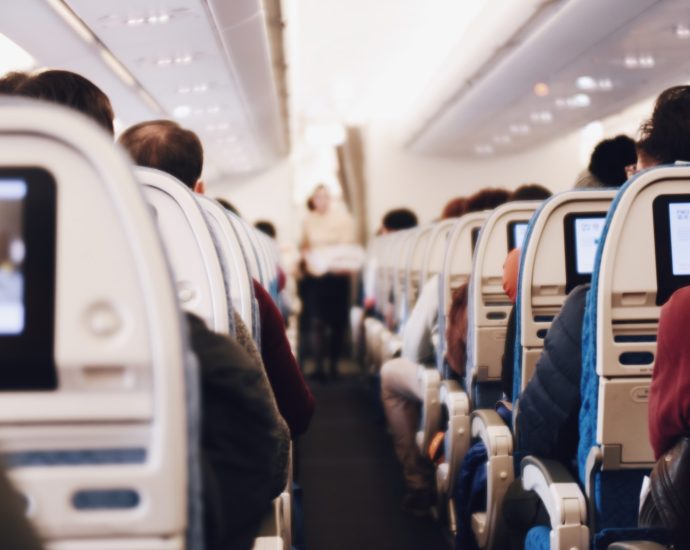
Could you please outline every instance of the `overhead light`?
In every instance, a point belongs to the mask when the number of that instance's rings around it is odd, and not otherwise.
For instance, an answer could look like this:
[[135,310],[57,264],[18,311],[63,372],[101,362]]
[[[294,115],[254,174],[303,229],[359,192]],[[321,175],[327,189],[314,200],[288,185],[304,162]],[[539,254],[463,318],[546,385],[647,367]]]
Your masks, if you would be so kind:
[[591,105],[591,100],[590,96],[584,93],[580,93],[566,98],[558,98],[555,103],[558,108],[567,108],[572,109],[585,108]]
[[194,56],[190,54],[186,54],[173,57],[163,57],[155,59],[154,62],[157,66],[166,67],[164,66],[179,65],[183,65],[190,64],[194,60]]
[[137,26],[142,25],[146,23],[146,19],[142,17],[131,17],[133,18],[129,18],[125,21],[126,25],[131,26]]
[[173,116],[176,118],[184,118],[188,117],[191,113],[191,107],[187,105],[179,105],[173,109]]
[[675,27],[675,32],[676,36],[680,39],[686,39],[690,38],[690,27],[687,26],[682,24],[680,24]]
[[0,33],[0,73],[3,74],[10,71],[19,71],[23,72],[28,71],[34,68],[36,64],[35,60],[28,52],[4,35]]
[[649,54],[637,56],[633,55],[628,55],[624,57],[623,63],[626,68],[631,69],[649,69],[654,67],[656,63],[655,59],[650,53]]
[[60,0],[46,0],[51,6],[70,27],[84,40],[89,43],[93,43],[95,41],[93,33],[91,31],[83,22],[65,3]]
[[172,64],[174,59],[167,57],[163,58],[160,58],[156,60],[156,65],[161,66],[168,66]]
[[193,86],[192,90],[196,93],[203,93],[209,90],[207,89],[209,88],[207,84],[196,84],[198,85]]
[[525,124],[514,124],[509,126],[509,128],[510,132],[516,135],[526,135],[530,132],[530,128],[529,125]]
[[190,54],[186,54],[184,55],[175,57],[174,59],[174,63],[177,64],[188,64],[192,62],[193,58]]
[[474,147],[475,152],[479,155],[489,155],[493,153],[494,149],[492,145],[486,144],[479,144]]
[[506,134],[502,135],[498,135],[493,137],[493,139],[494,143],[499,144],[508,144],[512,142],[512,138],[509,135]]
[[538,123],[545,124],[549,123],[553,121],[553,114],[549,111],[537,111],[539,112],[534,112],[530,114],[530,118],[533,122]]
[[597,89],[598,85],[596,80],[590,76],[582,76],[576,79],[576,85],[579,89],[588,91]]
[[543,82],[539,82],[534,85],[534,93],[539,97],[544,97],[549,95],[550,91],[549,85]]
[[599,91],[600,90],[605,91],[609,91],[613,89],[613,83],[611,79],[607,78],[604,78],[597,81]]

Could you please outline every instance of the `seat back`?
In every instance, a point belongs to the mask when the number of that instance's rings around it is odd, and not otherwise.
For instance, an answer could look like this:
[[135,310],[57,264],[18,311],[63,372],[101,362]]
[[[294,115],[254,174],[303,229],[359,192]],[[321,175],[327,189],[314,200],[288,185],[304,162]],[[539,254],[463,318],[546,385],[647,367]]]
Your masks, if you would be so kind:
[[403,321],[406,317],[406,297],[408,266],[411,261],[415,246],[420,234],[421,228],[415,227],[406,231],[401,241],[399,252],[395,260],[393,286],[394,320],[395,326],[398,331],[402,330]]
[[13,481],[24,496],[28,513],[47,542],[63,548],[199,548],[184,540],[187,523],[187,458],[196,448],[183,427],[199,420],[185,409],[185,374],[191,366],[175,287],[157,228],[126,158],[107,135],[91,121],[71,111],[42,103],[10,101],[0,103],[0,222],[23,228],[10,258],[22,264],[18,271],[9,268],[23,288],[16,297],[3,293],[1,318],[19,304],[21,326],[5,327],[0,335],[0,391],[0,442]]
[[[473,387],[473,401],[477,407],[491,406],[501,394],[492,390],[499,387],[501,377],[501,363],[505,342],[507,322],[512,304],[503,289],[503,265],[509,251],[513,248],[522,246],[521,239],[524,235],[531,216],[541,203],[540,201],[521,201],[507,203],[497,208],[489,215],[481,229],[476,245],[473,262],[468,297],[468,327],[466,381],[468,390]],[[484,387],[485,403],[477,391]]]
[[419,295],[423,281],[422,277],[425,269],[424,261],[432,233],[434,229],[434,224],[428,224],[417,229],[411,248],[407,257],[402,309],[402,325],[404,325]]
[[222,265],[203,211],[191,190],[171,175],[156,169],[136,167],[136,178],[144,187],[144,193],[155,214],[157,225],[171,263],[177,286],[178,296],[183,308],[201,317],[212,330],[226,334],[231,333],[232,323],[231,307],[226,290]]
[[446,240],[443,267],[440,278],[439,291],[439,341],[437,347],[437,367],[443,374],[445,378],[449,377],[445,371],[445,351],[446,347],[445,334],[453,291],[468,281],[472,268],[474,244],[481,227],[488,215],[489,211],[467,214],[455,220]]
[[666,166],[647,171],[630,180],[620,191],[610,208],[596,255],[583,326],[582,404],[580,415],[579,473],[590,498],[590,516],[594,524],[593,532],[610,527],[624,527],[636,524],[638,497],[643,476],[653,464],[653,454],[648,438],[647,403],[656,348],[656,335],[661,305],[675,289],[690,284],[687,238],[690,203],[690,166]]
[[597,190],[569,191],[556,195],[542,204],[533,217],[522,247],[518,299],[516,306],[516,347],[514,377],[515,388],[513,395],[517,397],[531,377],[543,349],[544,338],[554,318],[560,310],[569,292],[577,285],[589,282],[596,248],[608,209],[617,190]]
[[429,238],[429,243],[426,248],[422,262],[423,268],[419,288],[421,289],[426,281],[432,276],[440,274],[443,270],[448,237],[458,218],[452,218],[439,221],[433,225],[432,233]]
[[394,316],[396,315],[395,304],[396,279],[398,271],[398,267],[405,243],[413,229],[399,231],[385,237],[386,241],[384,252],[381,257],[380,282],[380,295],[382,307],[382,313],[386,316],[386,310],[392,307]]
[[260,261],[259,256],[254,243],[243,220],[230,211],[226,210],[226,214],[230,220],[238,238],[241,243],[244,254],[247,261],[252,278],[256,280],[263,285],[267,281],[268,277],[264,267]]
[[207,223],[213,237],[223,270],[225,284],[231,306],[240,316],[247,327],[252,326],[255,303],[252,280],[242,247],[225,209],[216,201],[200,195],[197,199],[206,217]]

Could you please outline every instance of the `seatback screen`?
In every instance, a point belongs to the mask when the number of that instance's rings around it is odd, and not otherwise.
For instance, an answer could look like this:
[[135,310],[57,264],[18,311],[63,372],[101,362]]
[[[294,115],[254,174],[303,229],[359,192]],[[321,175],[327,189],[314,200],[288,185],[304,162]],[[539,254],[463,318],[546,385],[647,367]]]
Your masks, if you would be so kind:
[[528,227],[528,221],[513,221],[508,223],[508,252],[515,248],[522,248],[526,235]]
[[0,182],[0,335],[12,335],[21,334],[25,329],[24,279],[23,268],[25,253],[25,244],[23,227],[24,204],[27,191],[27,185],[25,181],[20,179],[16,180],[8,179]]
[[595,255],[606,218],[602,217],[596,217],[574,218],[575,249],[576,257],[576,269],[578,274],[583,275],[591,275],[593,270]]
[[674,276],[685,275],[690,275],[690,202],[678,202],[668,204],[669,213],[670,241],[672,268],[672,273]]
[[57,377],[54,360],[55,266],[56,250],[56,194],[55,183],[51,175],[41,168],[0,168],[0,391],[24,391],[51,390],[57,388]]
[[655,198],[653,205],[654,232],[657,281],[657,305],[661,305],[679,288],[690,285],[690,194],[680,194],[678,195],[662,195]]
[[606,212],[574,212],[564,216],[564,242],[566,277],[566,293],[570,292],[576,286],[590,282],[597,250],[606,219]]

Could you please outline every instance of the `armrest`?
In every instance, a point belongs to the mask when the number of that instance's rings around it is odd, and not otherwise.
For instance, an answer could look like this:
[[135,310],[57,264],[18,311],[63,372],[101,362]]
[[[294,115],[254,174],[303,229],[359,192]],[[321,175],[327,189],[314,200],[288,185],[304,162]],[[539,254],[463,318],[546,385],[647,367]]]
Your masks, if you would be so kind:
[[440,392],[441,377],[439,371],[434,367],[426,367],[423,365],[418,365],[417,378],[422,398],[422,406],[420,420],[420,425],[416,435],[416,443],[422,455],[425,456],[432,437],[440,428],[441,421]]
[[527,456],[521,463],[521,478],[523,488],[527,491],[533,491],[541,500],[549,516],[552,530],[551,537],[551,548],[561,549],[580,548],[588,548],[589,538],[589,529],[587,525],[587,507],[585,499],[579,486],[565,467],[561,464],[552,460],[541,460],[532,456]]
[[473,411],[471,424],[472,434],[473,438],[481,438],[486,448],[488,457],[512,455],[513,447],[513,443],[512,434],[509,428],[497,412],[489,409],[482,409]]
[[512,434],[509,428],[495,410],[481,409],[473,412],[471,418],[471,426],[472,436],[481,438],[487,450],[487,478],[486,511],[474,513],[472,517],[472,529],[476,540],[480,548],[491,550],[505,548],[508,543],[506,530],[504,524],[502,510],[503,500],[508,488],[514,479]]

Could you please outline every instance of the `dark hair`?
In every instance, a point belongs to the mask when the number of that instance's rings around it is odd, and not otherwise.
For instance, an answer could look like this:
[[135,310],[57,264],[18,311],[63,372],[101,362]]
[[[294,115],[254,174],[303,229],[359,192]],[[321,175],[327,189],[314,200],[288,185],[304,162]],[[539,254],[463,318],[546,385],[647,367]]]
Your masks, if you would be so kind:
[[166,120],[155,120],[141,123],[133,126],[128,129],[120,136],[119,141],[130,154],[133,160],[137,165],[159,169],[174,176],[190,188],[193,189],[201,175],[203,167],[203,148],[197,135],[193,132],[183,128],[174,121]]
[[690,85],[673,86],[661,93],[657,99],[651,118],[644,122],[641,127],[641,137],[638,144],[643,151],[657,162],[661,164],[679,161],[690,161]]
[[466,199],[465,208],[465,213],[475,212],[480,211],[493,209],[501,205],[510,200],[510,193],[504,189],[496,188],[487,188],[477,192]]
[[310,211],[314,211],[315,209],[314,200],[313,202],[313,197],[310,196],[307,200],[306,203],[307,209]]
[[238,209],[231,203],[225,199],[219,197],[219,198],[214,199],[222,206],[227,210],[231,212],[236,216],[240,218],[242,217]]
[[389,231],[394,231],[416,227],[418,224],[418,219],[414,212],[406,208],[401,208],[397,209],[391,210],[384,215],[382,222],[382,226]]
[[592,153],[588,169],[604,186],[611,187],[619,187],[628,179],[625,168],[630,165],[635,164],[637,160],[637,154],[635,142],[626,135],[619,135],[613,138],[604,140],[597,145]]
[[513,191],[510,198],[511,201],[534,200],[544,200],[550,198],[553,193],[543,186],[538,184],[523,184]]
[[12,71],[5,74],[0,80],[0,94],[6,94],[10,95],[15,94],[18,87],[31,77],[29,74],[22,72]]
[[466,211],[466,199],[463,197],[457,197],[447,202],[443,209],[441,216],[442,220],[459,217],[463,215]]
[[275,227],[271,222],[264,220],[262,220],[255,222],[254,227],[270,237],[275,239],[277,234]]
[[77,110],[95,121],[112,135],[114,135],[114,113],[108,96],[99,88],[89,80],[78,74],[69,71],[59,70],[48,70],[29,77],[16,87],[15,91],[17,95],[49,101]]

